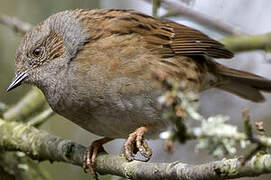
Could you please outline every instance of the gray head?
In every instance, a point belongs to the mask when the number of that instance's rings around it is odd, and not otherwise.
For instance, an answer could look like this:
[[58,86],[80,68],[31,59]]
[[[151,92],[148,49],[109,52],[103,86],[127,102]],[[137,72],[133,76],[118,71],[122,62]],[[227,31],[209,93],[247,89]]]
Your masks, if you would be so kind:
[[82,48],[83,44],[87,42],[89,38],[86,32],[81,25],[78,20],[79,16],[81,10],[75,10],[69,11],[60,12],[51,16],[43,22],[34,27],[30,32],[26,33],[24,37],[21,41],[16,53],[15,59],[16,75],[12,82],[6,91],[9,91],[17,87],[22,83],[27,83],[36,85],[40,86],[39,85],[46,76],[56,74],[59,69],[63,68],[63,66],[67,66],[69,62],[75,57],[78,51]]

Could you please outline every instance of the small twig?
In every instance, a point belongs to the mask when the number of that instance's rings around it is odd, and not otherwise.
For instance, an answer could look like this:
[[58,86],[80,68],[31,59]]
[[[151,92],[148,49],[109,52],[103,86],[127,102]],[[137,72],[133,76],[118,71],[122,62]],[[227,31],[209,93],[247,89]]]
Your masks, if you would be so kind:
[[15,32],[19,32],[19,33],[23,34],[28,31],[32,28],[32,25],[30,23],[24,22],[15,17],[11,17],[3,14],[1,15],[0,16],[0,23],[4,25],[6,25],[13,29]]
[[244,125],[244,131],[246,135],[249,139],[252,139],[253,138],[252,127],[251,123],[250,122],[249,109],[245,107],[242,109],[242,117]]
[[181,101],[180,100],[177,95],[178,91],[180,91],[178,86],[170,82],[167,78],[165,74],[161,72],[156,70],[152,70],[152,74],[154,78],[155,79],[160,82],[167,91],[161,96],[160,96],[158,101],[159,101],[162,111],[163,109],[163,114],[162,116],[164,119],[172,121],[175,126],[176,130],[174,132],[172,138],[171,136],[171,140],[175,140],[176,139],[181,143],[185,143],[188,137],[187,136],[187,128],[185,124],[184,123],[184,119],[183,119],[186,115],[185,109],[182,106],[179,101]]
[[[244,130],[247,137],[249,141],[256,144],[256,147],[249,151],[244,157],[241,162],[243,166],[248,160],[249,160],[256,154],[261,150],[266,150],[267,145],[266,145],[261,141],[260,136],[256,136],[254,135],[252,130],[252,126],[250,122],[249,109],[247,108],[243,108],[242,113],[242,117],[244,124]],[[258,132],[264,132],[263,125],[263,123],[257,123],[256,121],[255,125]]]
[[242,113],[242,117],[244,124],[244,131],[247,138],[247,139],[253,143],[255,143],[259,146],[264,146],[262,145],[267,146],[263,144],[266,144],[262,142],[260,138],[262,136],[256,136],[253,134],[251,122],[250,123],[249,109],[247,108],[243,108]]

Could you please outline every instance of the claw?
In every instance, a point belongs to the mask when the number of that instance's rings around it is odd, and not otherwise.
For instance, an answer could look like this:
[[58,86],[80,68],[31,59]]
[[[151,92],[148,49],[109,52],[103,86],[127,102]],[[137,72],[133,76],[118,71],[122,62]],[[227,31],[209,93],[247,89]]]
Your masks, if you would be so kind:
[[88,149],[85,153],[83,158],[84,160],[83,166],[84,172],[87,172],[87,168],[95,178],[97,180],[98,180],[98,176],[95,170],[94,169],[94,164],[97,156],[99,152],[104,152],[104,149],[102,145],[114,139],[106,137],[95,141],[90,145]]
[[[152,154],[152,152],[147,143],[144,139],[144,135],[148,130],[150,128],[146,127],[143,127],[139,128],[134,132],[130,134],[127,140],[124,145],[124,153],[127,160],[130,161],[134,160],[147,161],[149,160]],[[135,155],[138,150],[142,156],[143,155],[146,159],[144,160],[139,159],[135,159]],[[134,154],[134,144],[135,145],[137,150]]]
[[134,153],[133,155],[134,148],[133,143],[136,137],[136,134],[132,133],[133,134],[130,134],[127,140],[124,145],[124,154],[127,160],[130,161],[134,160]]

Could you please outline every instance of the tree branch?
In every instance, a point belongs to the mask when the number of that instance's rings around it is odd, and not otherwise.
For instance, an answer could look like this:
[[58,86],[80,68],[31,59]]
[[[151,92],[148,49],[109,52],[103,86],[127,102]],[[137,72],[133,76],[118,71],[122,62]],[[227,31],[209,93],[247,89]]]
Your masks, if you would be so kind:
[[[168,163],[148,163],[135,161],[131,162],[127,162],[123,157],[106,154],[99,154],[95,166],[98,173],[105,174],[112,174],[134,179],[183,179],[181,180],[190,179],[198,180],[207,179],[225,179],[249,176],[258,176],[258,175],[271,172],[271,155],[263,155],[259,154],[255,156],[242,167],[240,159],[232,159],[213,162],[194,166],[180,162]],[[21,123],[11,122],[6,122],[0,119],[0,147],[5,150],[14,151],[22,151],[34,159],[40,160],[59,161],[81,166],[83,161],[83,157],[86,147],[73,142],[69,140],[65,140],[55,136],[51,135],[44,131],[39,130],[35,128]]]

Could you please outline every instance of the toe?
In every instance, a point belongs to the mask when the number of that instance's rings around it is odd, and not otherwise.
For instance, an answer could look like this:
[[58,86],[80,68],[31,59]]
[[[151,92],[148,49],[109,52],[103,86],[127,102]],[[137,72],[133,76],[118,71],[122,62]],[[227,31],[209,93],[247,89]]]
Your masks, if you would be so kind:
[[124,145],[124,154],[127,160],[129,161],[133,161],[134,159],[134,152],[133,154],[134,148],[134,143],[136,138],[136,134],[135,133],[131,133],[133,134],[130,134]]
[[96,159],[99,152],[104,151],[103,147],[102,145],[114,139],[106,137],[95,141],[90,145],[88,149],[85,153],[83,159],[84,160],[83,165],[83,166],[85,173],[87,169],[91,172],[91,174],[95,176],[95,179],[99,179],[98,178],[96,171],[94,169],[94,164]]
[[137,136],[136,141],[136,146],[139,152],[145,157],[146,156],[145,151],[145,150],[142,143],[144,142],[144,140],[142,136]]
[[91,145],[85,153],[84,152],[84,157],[83,168],[85,172],[87,172],[87,168],[88,170],[91,165],[91,157],[93,153],[93,149]]
[[91,145],[85,153],[84,157],[84,161],[83,166],[85,172],[87,172],[86,170],[88,169],[95,178],[97,177],[97,174],[94,169],[94,162],[97,155],[98,154],[95,154],[95,152],[97,153],[98,152],[95,147]]
[[152,154],[152,152],[147,143],[144,139],[143,134],[141,134],[141,133],[137,135],[136,140],[136,146],[139,151],[143,156],[147,158],[147,162],[149,160]]
[[124,146],[124,154],[125,156],[128,161],[133,161],[134,160],[134,156],[133,152],[134,148],[133,147],[133,143],[127,142],[126,142]]
[[141,155],[145,157],[147,159],[136,159],[138,160],[146,162],[149,161],[152,154],[152,152],[147,143],[145,140],[141,140],[143,141],[138,142],[140,141],[137,141],[137,147]]
[[147,157],[151,157],[152,156],[152,152],[151,148],[150,148],[145,140],[143,142],[143,146],[145,150],[145,153]]
[[[135,155],[138,149],[138,151],[147,159],[139,161],[148,161],[150,158],[152,154],[152,152],[147,143],[144,139],[144,134],[152,127],[146,126],[145,126],[137,129],[137,130],[130,134],[127,140],[124,145],[124,154],[127,160],[130,161],[134,160],[135,159]],[[133,151],[136,150],[135,152]],[[135,145],[135,149],[134,147]],[[137,160],[139,160],[138,158]]]

